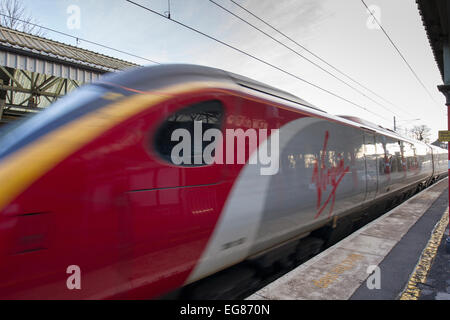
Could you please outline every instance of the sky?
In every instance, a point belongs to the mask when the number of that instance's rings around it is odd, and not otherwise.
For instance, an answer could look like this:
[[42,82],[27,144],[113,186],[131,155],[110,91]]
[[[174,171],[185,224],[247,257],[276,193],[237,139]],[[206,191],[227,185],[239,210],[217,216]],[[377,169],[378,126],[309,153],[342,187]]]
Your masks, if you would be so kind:
[[[123,0],[21,0],[28,11],[41,25],[162,63],[191,63],[219,68],[246,76],[289,92],[332,114],[357,116],[391,129],[396,115],[397,126],[403,129],[424,124],[431,128],[431,140],[437,139],[438,131],[447,129],[447,115],[444,96],[436,89],[442,80],[428,41],[415,0],[365,0],[426,87],[422,87],[381,30],[377,28],[371,16],[360,0],[234,0],[239,4],[266,21],[324,60],[374,92],[377,96],[354,83],[287,39],[278,34],[228,0],[213,0],[222,6],[235,13],[356,88],[358,92],[248,25],[223,10],[208,0],[170,0],[171,17],[287,71],[313,84],[353,102],[352,104],[227,47]],[[80,41],[77,46],[143,65],[153,65],[148,61]],[[168,0],[134,0],[140,4],[163,14],[168,11]],[[73,45],[77,45],[75,39],[46,31],[45,37]],[[74,11],[70,11],[75,5],[79,10],[79,25],[70,24]]]

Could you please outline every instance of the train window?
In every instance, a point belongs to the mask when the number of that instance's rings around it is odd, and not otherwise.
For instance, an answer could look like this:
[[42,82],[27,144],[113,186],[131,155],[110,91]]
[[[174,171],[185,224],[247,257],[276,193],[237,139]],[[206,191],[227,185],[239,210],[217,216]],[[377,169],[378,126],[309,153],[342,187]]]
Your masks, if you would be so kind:
[[[217,100],[210,100],[194,104],[186,107],[168,117],[157,131],[155,139],[155,148],[162,158],[170,163],[182,166],[199,166],[207,164],[203,158],[203,150],[214,141],[202,141],[203,134],[209,129],[220,129],[223,121],[224,112],[222,103]],[[195,147],[195,139],[200,139],[201,146],[201,150]],[[197,131],[194,136],[194,129],[199,127],[199,122],[201,122],[201,131],[199,136]],[[176,152],[172,155],[173,148],[177,146]],[[179,147],[182,142],[186,148]],[[185,139],[190,139],[190,143],[186,142]],[[176,132],[177,129],[181,129]]]

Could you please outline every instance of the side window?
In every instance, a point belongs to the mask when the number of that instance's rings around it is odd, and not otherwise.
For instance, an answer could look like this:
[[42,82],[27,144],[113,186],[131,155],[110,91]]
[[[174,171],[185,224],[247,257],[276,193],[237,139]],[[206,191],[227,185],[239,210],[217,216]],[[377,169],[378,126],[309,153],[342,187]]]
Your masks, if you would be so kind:
[[403,147],[401,141],[396,140],[389,138],[383,138],[382,136],[382,140],[384,151],[384,157],[383,166],[379,169],[383,169],[380,173],[384,170],[384,174],[389,174],[397,172],[403,172]]
[[[202,157],[205,147],[216,141],[202,141],[203,134],[209,129],[220,129],[222,125],[224,114],[223,106],[221,102],[217,100],[210,100],[194,104],[186,107],[168,117],[157,131],[154,144],[156,150],[162,158],[170,163],[182,166],[192,166],[207,165]],[[177,159],[173,159],[172,154],[173,147],[177,147],[176,151]],[[195,139],[201,146],[201,150],[195,147]],[[186,148],[180,148],[180,143]],[[179,163],[179,159],[183,159],[182,163]]]
[[413,144],[407,143],[406,145],[408,146],[407,161],[407,167],[410,171],[418,169],[417,153],[416,150],[415,146]]

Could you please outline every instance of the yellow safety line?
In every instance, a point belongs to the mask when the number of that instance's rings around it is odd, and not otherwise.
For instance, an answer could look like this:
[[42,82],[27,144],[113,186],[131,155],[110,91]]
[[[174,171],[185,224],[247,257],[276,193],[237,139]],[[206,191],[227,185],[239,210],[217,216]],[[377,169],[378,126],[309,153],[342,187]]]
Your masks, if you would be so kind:
[[436,225],[432,233],[432,235],[427,245],[423,251],[419,261],[406,287],[402,293],[400,300],[417,300],[420,295],[420,288],[417,286],[421,283],[425,285],[428,274],[438,250],[440,244],[444,233],[449,221],[449,213],[448,209],[447,209],[440,220]]

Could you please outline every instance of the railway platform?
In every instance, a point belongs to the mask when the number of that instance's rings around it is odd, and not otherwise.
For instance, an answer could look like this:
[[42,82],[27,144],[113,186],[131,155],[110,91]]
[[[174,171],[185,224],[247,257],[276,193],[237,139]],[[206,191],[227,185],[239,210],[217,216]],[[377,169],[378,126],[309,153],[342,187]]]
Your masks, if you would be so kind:
[[397,299],[408,300],[427,299],[450,300],[450,256],[445,249],[445,240],[448,233],[448,177],[426,189],[321,253],[250,296],[246,300],[393,300]]

